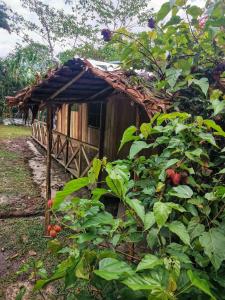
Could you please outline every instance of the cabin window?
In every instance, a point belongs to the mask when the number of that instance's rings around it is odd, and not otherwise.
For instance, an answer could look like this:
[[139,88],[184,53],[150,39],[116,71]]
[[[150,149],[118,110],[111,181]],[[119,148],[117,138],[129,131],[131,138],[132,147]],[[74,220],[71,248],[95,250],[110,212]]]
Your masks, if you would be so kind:
[[73,104],[71,107],[71,111],[76,112],[80,111],[79,110],[79,105],[77,104]]
[[90,103],[92,104],[88,104],[88,125],[89,127],[98,128],[96,129],[100,128],[100,117],[101,107],[101,103]]

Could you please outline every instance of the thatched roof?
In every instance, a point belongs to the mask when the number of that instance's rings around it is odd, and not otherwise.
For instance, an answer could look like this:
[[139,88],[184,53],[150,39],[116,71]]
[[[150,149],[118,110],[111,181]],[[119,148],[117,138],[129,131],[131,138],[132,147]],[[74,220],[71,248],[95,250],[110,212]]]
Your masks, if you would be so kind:
[[17,105],[23,108],[39,107],[48,103],[59,105],[65,103],[87,103],[95,101],[103,101],[108,96],[114,92],[118,92],[126,94],[132,100],[142,106],[150,117],[157,112],[164,111],[170,106],[169,99],[165,99],[165,96],[162,97],[150,91],[150,89],[146,88],[142,85],[133,85],[129,79],[130,75],[127,73],[121,70],[116,66],[99,62],[94,62],[87,60],[73,58],[63,65],[55,69],[49,70],[45,77],[42,79],[38,77],[35,84],[27,87],[17,92],[15,96],[8,96],[7,101],[10,106],[14,106]]

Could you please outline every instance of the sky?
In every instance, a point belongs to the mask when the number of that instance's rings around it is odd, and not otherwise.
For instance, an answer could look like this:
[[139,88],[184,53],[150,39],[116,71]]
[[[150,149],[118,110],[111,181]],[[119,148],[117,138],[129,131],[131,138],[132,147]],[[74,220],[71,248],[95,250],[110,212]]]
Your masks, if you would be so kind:
[[[21,40],[19,36],[18,36],[14,33],[9,34],[8,32],[2,29],[0,29],[0,57],[4,57],[8,55],[15,48],[16,44],[21,42]],[[10,7],[14,9],[19,14],[23,15],[25,19],[32,20],[35,16],[31,15],[29,11],[21,6],[20,0],[5,0],[5,3]],[[67,5],[65,5],[65,0],[45,0],[46,3],[54,7],[59,9],[63,8],[64,10],[68,12],[72,8]],[[150,7],[154,8],[156,12],[160,7],[166,0],[151,0],[150,3]],[[204,4],[205,0],[192,0],[190,1],[195,3],[196,4],[200,4],[198,5]],[[58,52],[63,49],[61,49],[57,48],[56,51]]]

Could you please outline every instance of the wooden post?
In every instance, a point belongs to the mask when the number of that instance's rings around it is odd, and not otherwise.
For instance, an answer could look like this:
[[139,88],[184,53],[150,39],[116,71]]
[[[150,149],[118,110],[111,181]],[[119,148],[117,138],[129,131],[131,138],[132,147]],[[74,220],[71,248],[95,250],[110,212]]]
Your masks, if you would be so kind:
[[46,196],[45,215],[45,235],[48,235],[48,226],[50,223],[50,212],[48,206],[48,200],[51,199],[51,163],[52,159],[51,155],[52,141],[52,131],[53,125],[52,112],[52,108],[51,104],[48,104],[47,107],[47,147],[46,166]]
[[[104,148],[105,134],[106,116],[106,103],[104,102],[101,103],[100,119],[100,123],[99,138],[99,158],[102,159],[104,155]],[[99,180],[98,187],[102,186],[101,185],[102,177],[102,172],[100,172],[99,176]]]
[[69,153],[69,139],[70,135],[71,121],[71,106],[69,103],[68,107],[67,122],[67,133],[66,131],[67,138],[66,153],[65,161],[65,165],[67,165],[68,161]]
[[136,106],[136,127],[139,132],[140,126],[140,107],[137,103]]
[[104,154],[104,148],[105,132],[106,110],[106,103],[104,102],[101,103],[100,120],[100,124],[99,141],[99,157],[100,159],[103,158]]

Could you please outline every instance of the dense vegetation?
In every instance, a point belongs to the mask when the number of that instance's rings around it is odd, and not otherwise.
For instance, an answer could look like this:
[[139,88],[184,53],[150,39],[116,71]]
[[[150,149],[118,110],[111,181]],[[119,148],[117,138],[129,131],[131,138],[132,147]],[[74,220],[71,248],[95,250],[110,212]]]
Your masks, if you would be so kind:
[[[50,242],[50,246],[60,263],[52,273],[48,274],[41,263],[34,268],[39,277],[34,289],[39,290],[48,284],[57,280],[64,281],[66,299],[163,299],[225,299],[224,292],[225,285],[224,278],[225,269],[224,200],[225,195],[224,176],[225,172],[224,165],[225,128],[223,123],[225,109],[224,86],[224,73],[225,69],[224,54],[224,1],[207,1],[205,8],[187,4],[187,0],[173,0],[163,4],[158,13],[149,15],[148,24],[150,30],[139,33],[130,32],[126,22],[123,29],[112,25],[113,6],[99,7],[99,1],[95,1],[101,21],[103,38],[107,43],[99,48],[95,46],[95,42],[80,44],[78,48],[83,53],[88,50],[92,57],[120,59],[124,68],[129,72],[132,84],[141,85],[155,95],[166,98],[171,101],[171,113],[155,115],[148,123],[143,124],[138,128],[132,126],[125,131],[121,143],[121,149],[126,143],[130,143],[130,151],[127,159],[110,162],[105,159],[95,160],[88,177],[69,181],[50,204],[55,220],[70,236],[63,245],[56,239]],[[123,207],[123,213],[116,217],[106,210],[101,199],[109,195],[120,200]],[[23,1],[39,15],[45,30],[49,30],[51,24],[43,22],[48,6],[42,6],[40,1]],[[84,187],[88,187],[92,190],[90,199],[74,197],[73,193]],[[52,63],[52,42],[62,38],[62,31],[53,31],[49,38],[48,46]],[[102,170],[106,175],[102,188],[93,188],[99,180],[99,174]],[[74,54],[73,50],[60,54],[60,59],[64,60]],[[56,227],[51,226],[50,231],[51,236],[57,236]],[[83,10],[92,8],[92,2],[86,1]],[[144,70],[141,77],[135,75],[135,69]],[[52,11],[49,20],[56,17],[60,12]],[[28,271],[31,266],[25,265],[23,270]],[[117,11],[117,15],[123,20],[124,16]],[[34,24],[23,23],[31,28]]]

